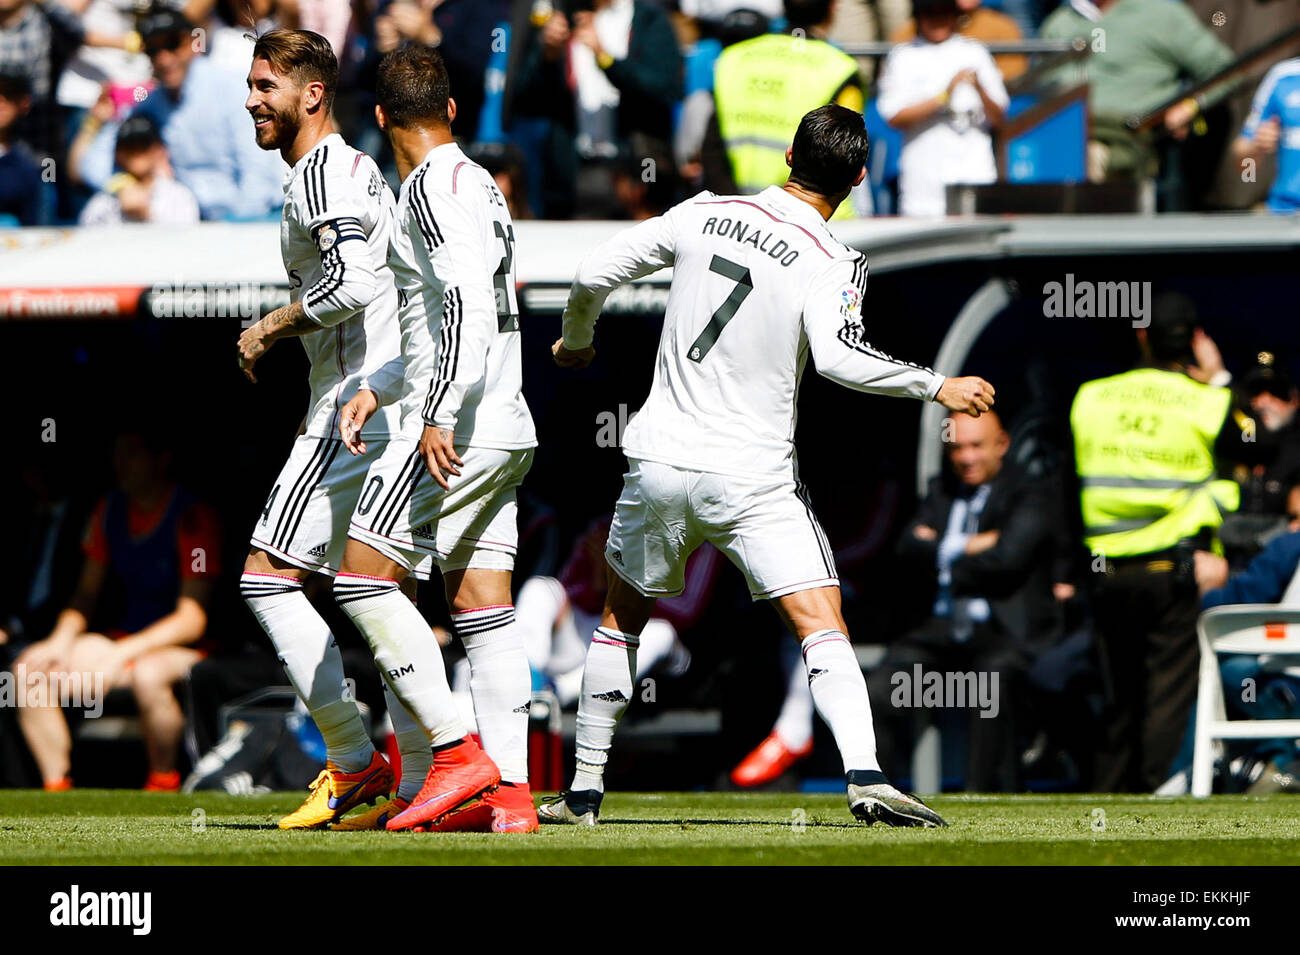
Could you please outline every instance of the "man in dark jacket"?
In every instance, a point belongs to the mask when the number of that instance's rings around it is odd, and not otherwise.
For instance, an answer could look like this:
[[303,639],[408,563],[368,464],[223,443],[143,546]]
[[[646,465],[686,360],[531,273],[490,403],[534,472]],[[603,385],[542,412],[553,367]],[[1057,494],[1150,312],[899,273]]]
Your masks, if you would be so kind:
[[1036,655],[1055,641],[1060,632],[1060,608],[1052,593],[1055,548],[1053,530],[1060,507],[1048,488],[1003,463],[1010,441],[995,412],[974,419],[956,415],[944,423],[951,478],[936,478],[899,543],[900,556],[935,582],[936,595],[929,619],[894,644],[869,681],[883,768],[897,774],[910,749],[909,730],[929,722],[934,706],[967,708],[971,714],[965,783],[969,791],[1008,791],[1020,788],[1013,707],[1019,681]]
[[[671,23],[661,8],[641,0],[574,0],[567,15],[558,9],[530,35],[518,72],[513,81],[512,105],[515,115],[545,117],[552,121],[543,162],[544,194],[542,218],[616,218],[621,216],[613,188],[613,170],[620,157],[671,155],[672,107],[683,95],[683,64]],[[642,176],[671,177],[670,168],[646,168]]]

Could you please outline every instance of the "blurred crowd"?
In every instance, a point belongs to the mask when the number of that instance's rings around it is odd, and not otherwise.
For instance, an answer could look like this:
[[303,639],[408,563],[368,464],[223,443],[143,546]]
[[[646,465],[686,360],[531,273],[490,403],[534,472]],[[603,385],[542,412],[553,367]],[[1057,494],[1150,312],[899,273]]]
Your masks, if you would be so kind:
[[[98,0],[0,0],[0,220],[10,225],[275,219],[282,201],[280,158],[257,150],[243,103],[253,36],[279,25],[313,30],[330,39],[344,76],[336,111],[345,136],[395,174],[373,122],[373,72],[382,54],[406,42],[435,45],[444,53],[458,110],[455,132],[501,183],[515,218],[646,218],[699,189],[750,193],[784,179],[784,148],[800,115],[830,101],[864,111],[875,144],[869,179],[838,215],[943,215],[946,186],[997,181],[996,133],[1028,106],[1087,81],[1089,129],[1078,155],[1079,176],[1095,183],[1155,179],[1160,209],[1300,208],[1300,118],[1293,102],[1300,64],[1280,51],[1230,81],[1197,91],[1203,82],[1300,21],[1300,0],[1098,0],[567,0]],[[1030,39],[1081,41],[1093,55],[1057,68],[1020,52],[991,56],[984,45]],[[844,53],[877,40],[895,44],[885,57]],[[1151,131],[1135,132],[1128,120],[1166,108]]]

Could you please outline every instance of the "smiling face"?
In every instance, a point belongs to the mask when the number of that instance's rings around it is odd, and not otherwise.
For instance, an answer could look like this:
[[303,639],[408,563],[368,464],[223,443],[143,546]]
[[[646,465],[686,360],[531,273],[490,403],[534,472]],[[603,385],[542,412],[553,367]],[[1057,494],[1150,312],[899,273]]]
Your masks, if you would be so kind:
[[245,106],[253,119],[257,144],[265,150],[285,150],[293,143],[304,121],[304,101],[305,89],[296,86],[290,77],[276,73],[267,59],[255,59],[248,77],[249,94]]

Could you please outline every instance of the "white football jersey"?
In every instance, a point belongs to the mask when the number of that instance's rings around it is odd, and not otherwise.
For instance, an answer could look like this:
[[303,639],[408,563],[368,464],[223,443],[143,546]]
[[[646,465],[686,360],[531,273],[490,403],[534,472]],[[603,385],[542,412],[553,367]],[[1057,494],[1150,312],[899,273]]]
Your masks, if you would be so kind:
[[[397,292],[386,260],[393,226],[394,197],[371,157],[348,146],[338,133],[325,137],[287,173],[281,227],[281,251],[294,302],[301,301],[306,314],[323,327],[299,337],[310,361],[310,403],[305,434],[316,437],[338,437],[338,412],[374,374],[400,374]],[[362,436],[379,438],[396,432],[400,415],[396,407],[382,407],[364,424]]]
[[438,146],[405,178],[399,194],[390,260],[400,299],[401,352],[406,366],[401,395],[381,394],[381,400],[402,400],[404,429],[428,424],[454,431],[456,445],[513,450],[536,446],[535,427],[521,390],[521,350],[514,262],[514,230],[506,203],[490,174],[468,158],[455,143]]
[[575,350],[591,344],[596,319],[606,296],[616,285],[671,265],[673,274],[651,390],[644,406],[629,422],[622,445],[628,457],[721,474],[788,479],[795,475],[794,439],[798,385],[810,351],[820,374],[856,390],[927,399],[934,398],[945,379],[931,370],[894,359],[872,347],[865,337],[861,311],[867,275],[866,256],[836,241],[815,209],[774,185],[754,196],[719,196],[705,192],[622,233],[593,252],[581,265],[566,307],[563,332],[566,346]]

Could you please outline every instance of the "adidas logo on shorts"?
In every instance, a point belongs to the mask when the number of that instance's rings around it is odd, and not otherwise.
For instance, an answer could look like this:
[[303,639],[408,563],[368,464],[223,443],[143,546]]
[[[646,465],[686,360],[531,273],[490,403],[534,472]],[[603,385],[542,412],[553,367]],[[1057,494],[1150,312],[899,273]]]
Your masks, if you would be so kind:
[[825,668],[815,668],[809,671],[808,678],[810,684],[818,678],[828,672]]
[[427,540],[434,540],[435,536],[432,527],[430,523],[426,523],[418,527],[413,529],[412,534],[413,538],[419,538]]
[[308,551],[308,556],[319,559],[326,559],[328,551],[328,546],[325,542]]
[[512,713],[529,713],[531,708],[531,701],[528,701],[512,710]]
[[623,558],[620,550],[614,550],[611,554],[611,558],[617,563],[621,565],[623,564]]
[[616,689],[605,693],[597,694],[593,694],[591,698],[607,702],[627,702],[628,699],[620,690]]

